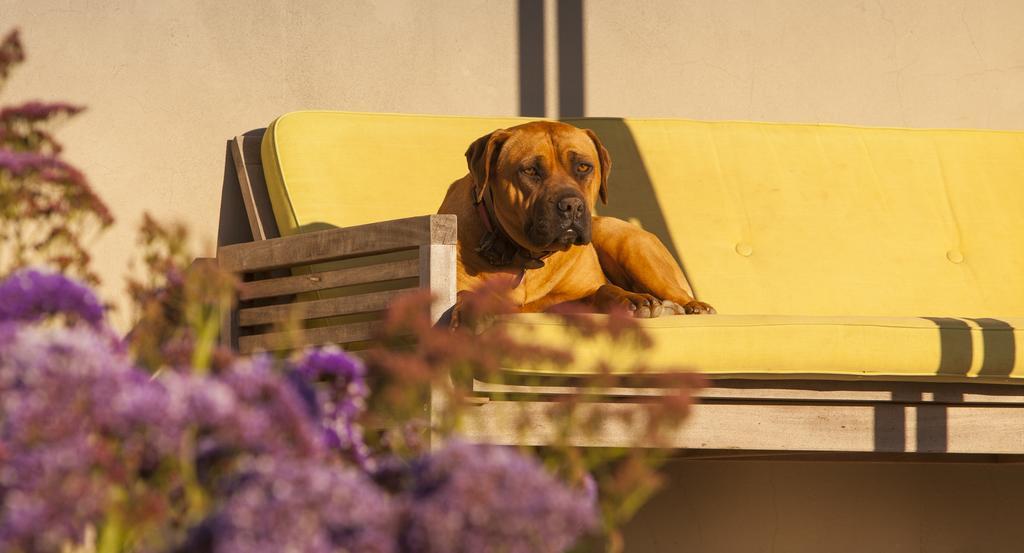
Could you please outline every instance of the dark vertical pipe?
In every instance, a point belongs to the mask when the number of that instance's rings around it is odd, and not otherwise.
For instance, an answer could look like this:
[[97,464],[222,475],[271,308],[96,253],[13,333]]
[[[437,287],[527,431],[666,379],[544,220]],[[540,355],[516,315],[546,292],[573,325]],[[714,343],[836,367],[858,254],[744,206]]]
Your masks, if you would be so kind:
[[557,17],[559,113],[559,117],[583,117],[585,112],[584,95],[584,39],[583,16],[583,0],[558,0]]
[[520,116],[541,117],[546,116],[545,105],[544,5],[543,0],[518,0],[518,16],[519,84]]

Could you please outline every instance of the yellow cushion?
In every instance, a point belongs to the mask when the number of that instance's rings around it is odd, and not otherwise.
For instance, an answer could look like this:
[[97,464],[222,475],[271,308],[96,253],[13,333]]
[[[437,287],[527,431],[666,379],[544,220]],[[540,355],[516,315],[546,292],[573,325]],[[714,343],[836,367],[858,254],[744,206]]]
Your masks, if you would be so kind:
[[[698,297],[713,304],[723,316],[671,318],[648,323],[658,345],[650,353],[660,365],[683,364],[712,373],[814,374],[889,377],[939,374],[949,378],[976,376],[999,379],[1017,375],[1016,339],[1024,309],[1024,132],[896,129],[841,126],[675,120],[590,118],[569,121],[597,132],[613,156],[609,204],[599,212],[631,220],[659,235],[681,263]],[[284,235],[325,226],[347,226],[436,212],[449,184],[467,173],[463,153],[472,140],[495,129],[515,125],[528,119],[392,115],[332,112],[295,112],[280,117],[268,128],[261,152],[276,220]],[[946,331],[924,316],[999,319],[1012,326],[983,331],[975,322],[946,322]],[[993,347],[1005,353],[996,365],[984,363]],[[971,336],[970,364],[963,362],[963,336]]]
[[[697,370],[713,376],[815,378],[826,374],[831,378],[900,379],[922,377],[943,381],[1013,382],[1024,379],[1024,318],[992,319],[970,319],[903,317],[834,317],[725,315],[660,318],[641,322],[654,345],[642,352],[603,340],[583,339],[571,333],[557,319],[545,314],[525,314],[504,318],[503,323],[514,335],[554,344],[573,344],[576,361],[569,373],[587,374],[597,371],[603,362],[618,372],[632,372],[636,366],[647,366],[654,373],[668,368]],[[545,368],[518,368],[512,371],[544,373]]]

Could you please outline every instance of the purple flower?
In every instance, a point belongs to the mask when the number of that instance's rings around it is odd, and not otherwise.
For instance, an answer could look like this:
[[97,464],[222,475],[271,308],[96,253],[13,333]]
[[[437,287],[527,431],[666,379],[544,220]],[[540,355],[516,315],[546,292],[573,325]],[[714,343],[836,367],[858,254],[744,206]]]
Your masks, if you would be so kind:
[[[204,377],[169,370],[156,379],[140,370],[100,332],[86,326],[60,327],[28,325],[0,322],[0,549],[57,550],[64,540],[77,538],[88,524],[99,524],[113,504],[116,489],[129,494],[133,517],[166,516],[177,472],[165,473],[181,461],[183,452],[195,457],[198,469],[215,494],[241,463],[263,456],[280,461],[327,462],[322,437],[294,387],[262,357],[238,362],[216,376]],[[196,438],[195,451],[181,450],[187,431]],[[129,519],[128,523],[146,523],[140,519]]]
[[60,314],[84,321],[98,328],[103,323],[104,309],[91,289],[60,274],[27,269],[12,274],[0,283],[0,321],[20,321],[33,322],[48,316]]
[[313,388],[312,401],[314,415],[320,419],[328,446],[349,454],[363,469],[371,469],[373,464],[358,421],[366,409],[366,400],[369,395],[369,389],[366,382],[366,369],[360,360],[336,347],[308,349],[293,371]]
[[364,553],[395,553],[399,513],[396,502],[359,471],[330,462],[260,457],[252,460],[241,473],[236,485],[218,510],[203,529],[204,536],[185,546],[188,551],[210,551],[216,553],[253,553],[293,551],[306,553],[333,552]]
[[299,392],[279,372],[275,371],[268,356],[241,359],[217,376],[202,380],[190,393],[188,400],[192,406],[193,422],[199,427],[201,435],[200,452],[221,454],[226,451],[273,455],[283,457],[315,457],[323,455],[324,443],[315,420],[311,417]]
[[[166,538],[182,525],[178,502],[200,486],[208,494],[210,513],[183,550],[228,553],[274,551],[405,553],[561,553],[597,524],[593,488],[571,489],[552,476],[535,460],[510,449],[453,442],[407,466],[392,466],[376,472],[359,427],[369,394],[365,368],[358,359],[335,348],[311,350],[289,371],[282,372],[265,356],[241,359],[209,376],[169,370],[154,378],[136,367],[103,323],[103,309],[89,288],[56,274],[26,269],[0,283],[0,550],[50,551],[82,536],[85,527],[101,525],[112,508],[120,508],[126,524]],[[56,313],[91,325],[56,326],[31,324]],[[394,495],[368,477],[372,471],[382,480],[395,476]]]
[[570,548],[580,536],[596,528],[597,515],[591,492],[571,489],[544,470],[537,460],[523,456],[511,448],[451,442],[442,449],[426,457],[413,470],[414,485],[410,494],[407,521],[402,537],[403,552],[412,553],[561,553]]
[[[106,336],[86,327],[61,328],[25,326],[13,330],[0,346],[0,488],[0,549],[11,547],[27,551],[58,550],[63,540],[78,538],[87,525],[99,523],[117,489],[139,489],[141,472],[152,472],[164,458],[172,455],[179,442],[186,411],[175,406],[163,385],[131,366],[125,356],[112,347]],[[142,485],[145,501],[163,502],[162,493]]]

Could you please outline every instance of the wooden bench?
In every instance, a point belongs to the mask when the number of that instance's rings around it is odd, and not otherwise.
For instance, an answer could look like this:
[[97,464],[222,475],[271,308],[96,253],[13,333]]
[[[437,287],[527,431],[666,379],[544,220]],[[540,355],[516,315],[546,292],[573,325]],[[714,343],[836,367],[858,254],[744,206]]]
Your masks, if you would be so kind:
[[[1017,459],[1024,453],[1024,394],[1018,386],[964,383],[882,381],[719,378],[703,391],[690,419],[671,434],[671,446],[685,449],[685,456],[745,458],[837,458],[888,460],[903,459],[947,461]],[[454,216],[430,215],[279,237],[267,196],[260,156],[261,130],[231,139],[229,144],[235,175],[254,241],[220,247],[216,259],[221,267],[242,277],[237,308],[223,326],[224,339],[243,354],[292,346],[336,343],[369,345],[379,325],[379,316],[396,292],[427,288],[438,298],[431,315],[435,322],[454,301],[456,223]],[[571,386],[518,386],[475,381],[473,391],[479,402],[466,426],[468,439],[491,442],[541,444],[551,442],[553,429],[541,423],[524,432],[510,423],[525,410],[544,408],[538,396],[556,397],[583,392]],[[594,406],[615,410],[628,410],[647,397],[667,393],[657,388],[639,386],[585,391],[599,399]],[[610,423],[578,445],[607,447],[652,445],[638,442],[635,430],[621,423]],[[309,299],[308,293],[337,287],[375,285],[375,291],[325,299]],[[302,318],[329,318],[330,324],[283,330],[277,325],[295,317],[295,305],[301,305]],[[298,275],[295,269],[337,260],[348,262],[344,267]],[[515,399],[517,392],[532,399],[526,405]]]

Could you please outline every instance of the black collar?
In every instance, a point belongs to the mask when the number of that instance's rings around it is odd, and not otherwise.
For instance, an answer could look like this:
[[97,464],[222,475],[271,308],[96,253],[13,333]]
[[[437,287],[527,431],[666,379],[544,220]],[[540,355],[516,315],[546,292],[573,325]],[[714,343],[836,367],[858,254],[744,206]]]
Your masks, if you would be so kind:
[[[521,282],[526,270],[538,269],[544,266],[543,260],[555,252],[542,252],[538,254],[522,247],[508,236],[495,217],[491,215],[489,207],[483,199],[477,200],[480,196],[474,186],[473,193],[473,202],[480,218],[487,232],[482,237],[478,246],[475,250],[490,264],[499,267],[520,265],[520,272],[515,282],[515,287]],[[523,263],[515,263],[517,255]]]

